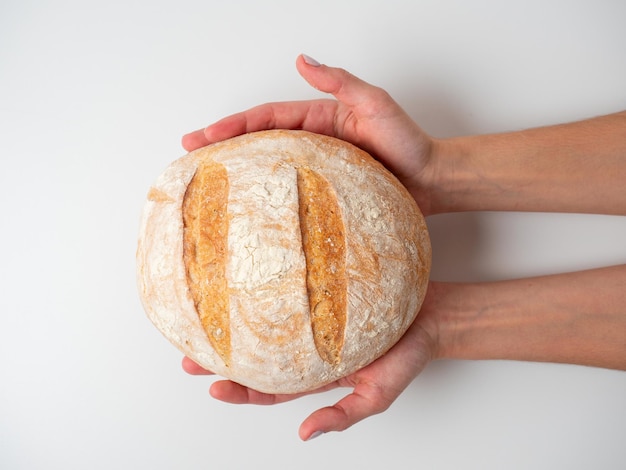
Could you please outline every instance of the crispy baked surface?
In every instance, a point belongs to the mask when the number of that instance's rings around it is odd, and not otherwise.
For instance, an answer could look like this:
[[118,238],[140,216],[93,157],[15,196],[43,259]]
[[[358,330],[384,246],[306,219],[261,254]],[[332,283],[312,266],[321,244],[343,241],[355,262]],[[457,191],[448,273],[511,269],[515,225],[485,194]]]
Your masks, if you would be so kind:
[[347,289],[345,245],[345,229],[336,195],[327,180],[318,173],[308,168],[297,168],[297,178],[300,228],[307,269],[306,277],[309,302],[311,325],[316,348],[322,359],[331,364],[338,364],[340,361],[346,327]]
[[182,213],[183,219],[183,256],[190,291],[202,325],[212,345],[227,366],[230,362],[231,352],[228,287],[225,273],[228,254],[228,216],[227,212],[229,187],[227,171],[223,165],[207,160],[200,165],[190,183],[184,196]]

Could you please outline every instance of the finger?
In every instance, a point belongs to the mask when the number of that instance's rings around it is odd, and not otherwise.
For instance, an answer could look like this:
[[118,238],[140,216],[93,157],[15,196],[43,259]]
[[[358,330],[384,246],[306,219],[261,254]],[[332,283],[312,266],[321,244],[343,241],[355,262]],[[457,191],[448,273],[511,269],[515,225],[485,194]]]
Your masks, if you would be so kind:
[[304,55],[299,55],[296,61],[296,67],[303,78],[312,86],[320,91],[331,94],[339,101],[350,107],[354,107],[360,104],[369,102],[377,95],[387,95],[383,90],[364,81],[341,68],[337,68],[324,65],[312,65],[310,61],[305,60]]
[[311,414],[300,426],[299,433],[301,439],[307,440],[320,434],[335,431],[342,431],[364,419],[384,411],[389,407],[393,400],[384,397],[384,396],[377,387],[365,384],[359,384],[351,393],[332,406],[320,409]]
[[209,390],[210,395],[214,398],[221,401],[233,404],[271,405],[277,404],[296,399],[305,394],[270,394],[261,392],[244,386],[235,382],[228,380],[220,380],[212,384]]
[[227,117],[208,127],[204,130],[205,138],[210,142],[214,142],[245,133],[273,129],[304,129],[314,132],[320,132],[332,125],[336,103],[328,100],[315,100],[313,101],[298,101],[269,103],[254,107],[246,111]]
[[332,135],[334,129],[333,125],[335,112],[337,104],[334,100],[314,100],[312,101],[279,102],[260,105],[243,112],[231,115],[216,122],[204,129],[195,131],[185,135],[182,139],[183,148],[188,151],[192,151],[210,144],[250,132],[274,129],[301,129],[322,134]]
[[182,367],[184,371],[192,375],[213,375],[213,372],[210,371],[203,368],[191,359],[185,356],[182,361]]
[[[200,136],[197,132],[185,137],[185,141],[195,146],[201,143],[205,145],[250,132],[273,129],[302,129],[312,132],[334,136],[337,104],[334,100],[312,100],[310,101],[298,101],[269,103],[254,107],[246,111],[232,115],[220,120],[204,129],[204,136]],[[339,100],[349,105],[371,99],[372,94],[381,90],[359,79],[342,69],[322,65],[316,66],[306,62],[303,55],[299,55],[296,65],[299,72],[311,85],[323,92],[332,94]]]
[[[316,133],[336,136],[335,124],[338,104],[335,100],[313,100],[309,101],[281,102],[264,104],[222,119],[202,130],[195,131],[184,136],[182,140],[183,147],[188,151],[192,151],[203,146],[250,132],[273,129],[301,129]],[[296,66],[301,75],[314,87],[323,92],[332,94],[340,101],[349,106],[356,106],[361,103],[364,105],[366,115],[372,101],[391,100],[382,89],[371,85],[342,69],[323,65],[317,66],[306,63],[302,55],[297,58]]]
[[274,396],[257,392],[239,384],[229,380],[221,380],[212,384],[209,390],[210,395],[214,398],[221,401],[233,404],[247,404],[270,405],[276,403],[276,400]]
[[201,129],[187,134],[182,137],[182,145],[185,150],[189,152],[205,146],[209,144],[209,143],[204,134],[204,129]]

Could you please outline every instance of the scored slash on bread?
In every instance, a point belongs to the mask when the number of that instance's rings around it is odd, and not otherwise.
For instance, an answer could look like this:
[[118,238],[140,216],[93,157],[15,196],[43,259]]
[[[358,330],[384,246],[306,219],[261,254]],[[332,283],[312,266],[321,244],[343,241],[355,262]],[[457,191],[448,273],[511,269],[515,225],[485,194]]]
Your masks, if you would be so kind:
[[312,331],[316,348],[322,359],[331,364],[339,364],[343,344],[346,321],[347,291],[345,248],[345,231],[340,209],[337,203],[337,198],[329,183],[319,174],[308,168],[297,168],[297,180],[300,226],[302,237],[302,243],[306,264],[308,300]]
[[188,186],[183,199],[183,259],[186,270],[189,289],[203,328],[211,344],[227,366],[230,362],[231,353],[228,284],[225,270],[228,254],[228,216],[227,209],[229,185],[227,171],[223,165],[210,161],[202,161]]

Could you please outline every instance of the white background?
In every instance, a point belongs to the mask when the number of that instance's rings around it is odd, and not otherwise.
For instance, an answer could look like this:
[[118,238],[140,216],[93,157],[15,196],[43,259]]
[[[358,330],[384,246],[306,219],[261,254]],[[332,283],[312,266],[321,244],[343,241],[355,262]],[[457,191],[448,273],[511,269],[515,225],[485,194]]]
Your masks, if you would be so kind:
[[[298,441],[297,425],[314,409],[335,402],[345,391],[332,392],[273,407],[233,406],[212,400],[206,393],[212,378],[187,376],[180,368],[181,355],[148,323],[139,302],[135,287],[134,260],[139,213],[149,185],[169,162],[183,154],[179,137],[222,117],[266,101],[320,97],[296,73],[293,62],[300,51],[349,71],[388,90],[426,130],[439,137],[511,130],[578,119],[626,109],[626,3],[620,0],[558,1],[307,1],[56,1],[2,0],[0,8],[0,469],[117,469],[292,468],[557,469],[622,469],[626,460],[626,373],[552,364],[443,361],[430,365],[389,410],[342,433],[328,434],[306,444]],[[434,250],[433,278],[456,281],[500,279],[572,270],[626,262],[626,218],[617,217],[542,214],[467,213],[429,218]]]

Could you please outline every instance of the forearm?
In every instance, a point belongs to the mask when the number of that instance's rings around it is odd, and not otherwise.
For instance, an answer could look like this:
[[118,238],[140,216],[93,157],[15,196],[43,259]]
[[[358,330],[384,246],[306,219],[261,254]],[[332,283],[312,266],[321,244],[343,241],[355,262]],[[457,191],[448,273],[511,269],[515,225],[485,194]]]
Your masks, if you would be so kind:
[[431,194],[433,198],[433,213],[473,210],[500,210],[626,214],[626,111],[575,123],[545,127],[510,133],[454,138],[435,142],[435,176]]
[[462,359],[501,359],[569,363],[626,370],[626,265],[567,274],[482,284],[459,284],[433,283],[434,293],[428,298],[433,311],[437,312],[438,357]]

